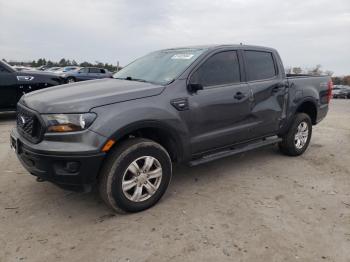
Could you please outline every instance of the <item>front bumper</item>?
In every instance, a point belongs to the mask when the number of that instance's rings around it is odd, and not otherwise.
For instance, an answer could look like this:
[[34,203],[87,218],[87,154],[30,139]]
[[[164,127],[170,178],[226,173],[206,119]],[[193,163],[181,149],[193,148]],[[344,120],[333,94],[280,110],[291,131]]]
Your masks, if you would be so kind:
[[65,152],[59,151],[55,152],[51,151],[45,151],[45,148],[49,147],[50,141],[46,141],[43,146],[44,150],[40,150],[40,144],[32,144],[22,138],[15,127],[11,133],[11,147],[15,149],[17,157],[28,172],[42,180],[49,181],[65,189],[77,191],[89,191],[96,182],[97,177],[104,158],[105,158],[105,153],[92,152],[77,152],[74,148],[74,143],[70,143],[70,148]]

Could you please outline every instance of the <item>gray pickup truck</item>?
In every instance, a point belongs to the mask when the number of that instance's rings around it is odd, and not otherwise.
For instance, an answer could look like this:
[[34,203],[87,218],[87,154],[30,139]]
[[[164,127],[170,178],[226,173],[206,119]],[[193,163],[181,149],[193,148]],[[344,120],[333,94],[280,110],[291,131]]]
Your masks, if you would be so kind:
[[66,189],[89,191],[93,186],[97,185],[104,201],[115,211],[137,212],[149,208],[157,202],[165,192],[171,179],[173,163],[186,163],[193,166],[267,145],[278,144],[282,153],[292,156],[298,156],[306,150],[311,139],[312,127],[326,116],[332,92],[332,82],[329,76],[286,76],[280,57],[275,49],[262,47],[239,45],[220,45],[169,49],[153,52],[133,62],[114,75],[113,79],[95,80],[53,87],[27,94],[17,104],[17,126],[11,132],[11,144],[23,166],[40,181],[50,181]]

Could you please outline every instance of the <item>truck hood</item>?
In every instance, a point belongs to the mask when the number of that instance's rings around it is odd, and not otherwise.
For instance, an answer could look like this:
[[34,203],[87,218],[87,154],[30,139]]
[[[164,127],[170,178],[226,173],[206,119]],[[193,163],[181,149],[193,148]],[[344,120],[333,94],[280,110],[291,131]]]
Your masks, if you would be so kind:
[[94,80],[62,85],[48,88],[29,93],[22,97],[20,103],[40,113],[75,113],[86,112],[95,107],[141,98],[158,95],[164,90],[164,86],[141,82],[114,79],[106,78],[108,79]]

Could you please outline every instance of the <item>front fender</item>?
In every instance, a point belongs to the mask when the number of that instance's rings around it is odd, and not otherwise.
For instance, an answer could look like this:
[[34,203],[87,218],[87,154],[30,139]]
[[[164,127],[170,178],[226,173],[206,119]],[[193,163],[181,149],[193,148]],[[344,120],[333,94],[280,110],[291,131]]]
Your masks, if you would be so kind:
[[176,113],[171,105],[159,100],[159,96],[143,98],[99,107],[92,109],[91,111],[96,113],[98,116],[94,123],[90,128],[94,131],[106,137],[117,141],[126,135],[143,128],[156,128],[165,131],[174,140],[181,158],[185,158],[189,157],[190,148],[187,128],[181,119]]

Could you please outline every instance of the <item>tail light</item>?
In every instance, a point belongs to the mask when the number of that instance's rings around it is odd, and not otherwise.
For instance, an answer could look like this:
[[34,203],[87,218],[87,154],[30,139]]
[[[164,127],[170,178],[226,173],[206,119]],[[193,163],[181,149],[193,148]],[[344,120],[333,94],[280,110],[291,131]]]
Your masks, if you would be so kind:
[[327,98],[327,102],[329,103],[332,97],[332,94],[333,84],[332,80],[329,80],[328,83],[328,89]]

